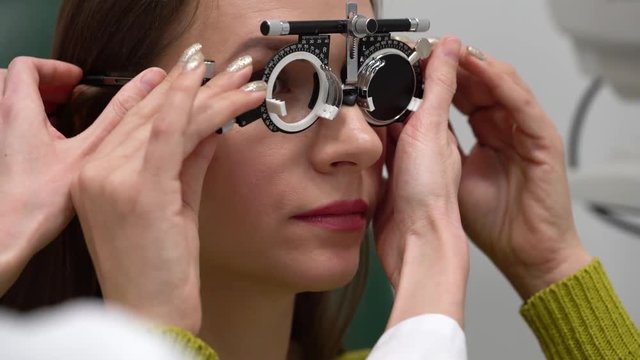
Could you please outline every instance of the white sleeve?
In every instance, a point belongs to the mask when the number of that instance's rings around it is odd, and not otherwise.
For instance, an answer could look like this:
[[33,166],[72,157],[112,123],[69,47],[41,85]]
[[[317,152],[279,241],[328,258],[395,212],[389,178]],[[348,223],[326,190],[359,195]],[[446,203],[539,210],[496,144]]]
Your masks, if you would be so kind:
[[386,331],[377,342],[367,358],[369,360],[386,360],[391,359],[414,360],[467,360],[465,335],[458,323],[450,317],[439,314],[424,314],[403,321]]
[[34,312],[29,315],[20,315],[0,310],[0,359],[23,360],[49,359],[54,360],[117,360],[140,359],[169,360],[194,360],[189,356],[183,350],[150,330],[146,324],[126,313],[111,308],[107,310],[103,305],[96,303],[75,302],[62,306]]

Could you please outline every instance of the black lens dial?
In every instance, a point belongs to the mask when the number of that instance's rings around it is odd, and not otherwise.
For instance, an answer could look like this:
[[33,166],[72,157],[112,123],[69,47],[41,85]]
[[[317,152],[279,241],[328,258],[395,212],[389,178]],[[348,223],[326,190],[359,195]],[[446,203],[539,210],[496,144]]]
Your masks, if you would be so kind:
[[359,65],[361,70],[360,75],[358,97],[360,106],[364,108],[371,124],[378,126],[384,126],[397,121],[404,121],[410,112],[407,108],[414,98],[422,99],[423,93],[423,86],[420,63],[411,64],[409,57],[416,51],[404,42],[391,39],[389,33],[367,37],[361,40]]

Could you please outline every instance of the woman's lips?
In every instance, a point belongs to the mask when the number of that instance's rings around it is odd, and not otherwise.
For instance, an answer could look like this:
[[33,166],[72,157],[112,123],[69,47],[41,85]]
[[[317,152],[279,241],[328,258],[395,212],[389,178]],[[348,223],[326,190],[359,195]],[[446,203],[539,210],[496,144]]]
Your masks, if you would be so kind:
[[368,205],[364,200],[359,199],[357,200],[346,200],[334,202],[303,213],[293,216],[294,219],[316,226],[332,230],[343,231],[358,231],[363,229],[366,225],[367,221],[366,216]]

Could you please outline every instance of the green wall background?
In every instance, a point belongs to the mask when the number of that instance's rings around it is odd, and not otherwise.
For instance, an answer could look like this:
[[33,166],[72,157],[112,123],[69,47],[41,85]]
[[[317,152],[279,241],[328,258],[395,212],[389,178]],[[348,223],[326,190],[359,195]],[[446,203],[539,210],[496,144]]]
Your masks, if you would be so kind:
[[5,68],[14,57],[21,55],[26,55],[38,57],[48,57],[50,54],[58,8],[61,2],[60,0],[0,0],[0,67]]
[[[50,56],[57,13],[61,0],[0,0],[0,67],[5,68],[14,57],[24,55],[46,58]],[[393,299],[391,292],[374,250],[375,246],[371,243],[371,263],[365,297],[356,314],[346,340],[346,346],[350,349],[371,348],[384,330]]]
[[348,349],[354,349],[371,348],[384,331],[386,324],[393,302],[393,295],[384,272],[377,256],[373,239],[370,239],[370,264],[366,287],[363,300],[360,304],[345,340],[345,344]]

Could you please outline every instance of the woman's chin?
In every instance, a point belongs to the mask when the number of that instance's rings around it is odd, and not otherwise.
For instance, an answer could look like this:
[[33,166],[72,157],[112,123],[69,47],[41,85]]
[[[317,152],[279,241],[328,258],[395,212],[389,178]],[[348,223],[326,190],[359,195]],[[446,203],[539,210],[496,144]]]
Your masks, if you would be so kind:
[[358,252],[346,254],[315,254],[311,257],[307,257],[291,268],[287,277],[292,288],[297,292],[316,292],[333,290],[344,286],[351,282],[357,272],[359,263],[359,250]]

